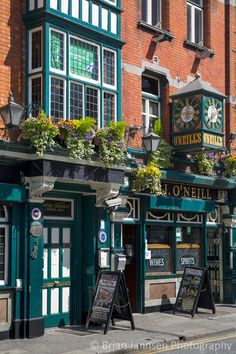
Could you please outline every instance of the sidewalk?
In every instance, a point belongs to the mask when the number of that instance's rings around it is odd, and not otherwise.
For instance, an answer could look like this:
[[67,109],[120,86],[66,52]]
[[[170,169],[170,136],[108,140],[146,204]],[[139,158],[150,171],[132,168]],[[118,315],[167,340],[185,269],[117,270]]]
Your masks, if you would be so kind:
[[216,305],[216,315],[206,311],[198,313],[193,318],[189,315],[178,313],[174,316],[172,312],[158,312],[144,315],[138,314],[134,315],[136,330],[132,331],[129,325],[129,322],[123,321],[116,322],[117,326],[109,329],[107,335],[103,335],[100,329],[90,329],[86,333],[83,328],[76,327],[56,328],[47,330],[44,336],[39,338],[28,340],[14,340],[0,341],[0,354],[26,354],[30,353],[39,354],[75,354],[124,353],[133,353],[164,348],[168,344],[178,343],[179,341],[190,340],[208,336],[214,336],[221,333],[236,332],[236,305]]

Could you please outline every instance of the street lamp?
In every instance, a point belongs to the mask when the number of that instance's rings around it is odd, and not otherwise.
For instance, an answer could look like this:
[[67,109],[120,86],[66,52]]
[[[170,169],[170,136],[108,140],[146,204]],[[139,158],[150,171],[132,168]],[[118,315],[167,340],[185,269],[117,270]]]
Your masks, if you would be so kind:
[[3,129],[8,129],[14,127],[19,126],[22,116],[24,108],[20,105],[14,102],[14,98],[12,92],[10,91],[9,95],[8,104],[0,108],[0,113],[4,121],[6,128]]
[[156,151],[158,147],[161,140],[161,137],[158,135],[152,132],[150,132],[142,137],[142,141],[144,149],[149,153],[154,152]]

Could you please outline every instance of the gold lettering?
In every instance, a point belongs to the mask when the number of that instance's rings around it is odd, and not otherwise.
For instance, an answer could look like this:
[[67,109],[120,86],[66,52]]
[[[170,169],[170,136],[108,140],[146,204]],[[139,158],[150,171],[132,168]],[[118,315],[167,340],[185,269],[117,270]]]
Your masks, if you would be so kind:
[[174,185],[173,188],[173,192],[174,196],[179,196],[180,192],[180,187],[178,185]]
[[210,193],[209,189],[205,190],[207,191],[207,199],[210,200],[212,199]]
[[184,197],[189,197],[190,195],[190,187],[187,187],[183,186],[183,189]]
[[196,198],[196,188],[194,187],[192,187],[192,198]]
[[200,199],[201,197],[201,189],[199,188],[197,188],[197,198]]
[[206,199],[206,190],[202,188],[201,191],[202,189],[202,199]]
[[168,185],[166,184],[164,184],[163,189],[164,194],[167,195],[168,191]]

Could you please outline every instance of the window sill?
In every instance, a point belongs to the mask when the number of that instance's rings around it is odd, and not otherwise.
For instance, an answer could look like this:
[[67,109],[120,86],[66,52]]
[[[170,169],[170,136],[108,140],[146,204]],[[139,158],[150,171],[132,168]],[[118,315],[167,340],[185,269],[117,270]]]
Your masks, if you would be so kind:
[[138,27],[142,29],[146,30],[154,34],[153,38],[154,37],[159,38],[158,42],[169,41],[171,41],[175,36],[171,33],[162,29],[149,24],[143,21],[139,21],[138,23]]
[[[201,58],[203,59],[207,57],[211,57],[212,58],[215,54],[215,52],[213,50],[201,45],[195,43],[188,40],[185,40],[184,43],[184,47],[191,49],[199,53],[200,53],[199,58]],[[204,52],[206,55],[205,57],[201,57],[201,55],[203,55]]]

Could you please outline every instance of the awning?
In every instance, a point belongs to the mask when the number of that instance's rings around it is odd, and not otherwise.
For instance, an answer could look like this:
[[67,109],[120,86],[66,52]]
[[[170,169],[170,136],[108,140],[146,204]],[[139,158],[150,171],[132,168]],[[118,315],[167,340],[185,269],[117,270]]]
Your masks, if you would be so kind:
[[25,188],[26,187],[17,185],[4,183],[0,183],[0,201],[1,201],[22,202],[26,200],[26,193]]
[[178,211],[185,212],[189,212],[208,213],[214,210],[215,206],[215,201],[201,200],[186,198],[179,198],[160,196],[152,196],[154,195],[150,196],[150,201],[149,205],[150,209],[163,210]]

